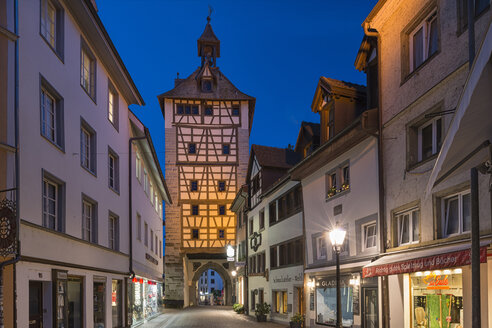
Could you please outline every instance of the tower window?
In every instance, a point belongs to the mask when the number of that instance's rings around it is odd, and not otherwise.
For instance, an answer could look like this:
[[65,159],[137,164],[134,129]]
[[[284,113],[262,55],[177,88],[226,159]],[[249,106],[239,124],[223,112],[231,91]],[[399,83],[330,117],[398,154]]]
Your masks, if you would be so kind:
[[199,205],[192,205],[192,215],[198,215],[199,213]]
[[189,143],[188,148],[188,153],[191,154],[196,154],[196,144],[194,143]]
[[182,115],[184,114],[184,106],[182,104],[178,104],[177,107],[177,114]]
[[191,110],[193,115],[198,115],[199,113],[199,109],[198,105],[193,105]]
[[199,230],[197,229],[192,229],[192,239],[199,239]]
[[232,111],[232,116],[239,116],[240,114],[240,110],[239,106],[233,106]]
[[202,83],[202,91],[205,92],[211,92],[212,90],[212,81],[210,80],[203,80]]
[[230,153],[230,145],[228,144],[223,144],[222,147],[222,154],[227,155],[231,154]]
[[184,111],[186,115],[192,114],[191,113],[191,106],[189,105],[185,105],[184,107]]
[[197,191],[198,189],[198,181],[196,180],[192,180],[190,186],[190,190],[193,191]]
[[219,232],[219,237],[220,239],[224,239],[225,237],[225,231],[222,229],[220,229]]
[[219,208],[219,215],[225,215],[226,213],[225,205],[220,205]]
[[205,108],[205,116],[213,116],[213,107],[209,106]]
[[220,192],[224,192],[225,190],[225,181],[219,181],[218,184],[218,191]]

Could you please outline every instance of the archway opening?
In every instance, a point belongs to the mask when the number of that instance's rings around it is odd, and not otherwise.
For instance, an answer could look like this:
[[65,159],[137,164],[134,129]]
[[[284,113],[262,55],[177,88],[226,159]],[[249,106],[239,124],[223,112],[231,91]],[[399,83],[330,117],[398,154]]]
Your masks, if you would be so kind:
[[228,271],[220,263],[212,262],[208,262],[207,264],[203,265],[195,271],[189,291],[190,300],[190,304],[199,305],[232,305],[232,280]]
[[209,270],[204,271],[200,277],[197,282],[198,294],[198,305],[225,305],[225,293],[223,279],[218,272],[212,269],[207,269]]

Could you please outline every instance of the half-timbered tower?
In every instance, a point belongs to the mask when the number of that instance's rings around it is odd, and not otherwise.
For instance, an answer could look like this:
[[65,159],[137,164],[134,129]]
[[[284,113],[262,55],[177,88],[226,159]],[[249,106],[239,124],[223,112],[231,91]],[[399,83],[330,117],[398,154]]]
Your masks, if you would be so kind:
[[234,214],[229,208],[240,186],[244,184],[248,161],[249,135],[251,128],[255,103],[255,99],[239,91],[226,77],[217,66],[217,59],[220,55],[220,41],[214,34],[208,16],[205,29],[197,43],[200,65],[191,75],[184,79],[177,78],[173,89],[158,96],[165,122],[166,168],[166,177],[172,197],[178,200],[175,204],[166,207],[165,291],[167,306],[187,306],[196,304],[197,289],[196,282],[200,275],[209,268],[216,270],[224,280],[226,303],[231,304],[231,276],[226,257],[226,245],[234,245],[236,224]]

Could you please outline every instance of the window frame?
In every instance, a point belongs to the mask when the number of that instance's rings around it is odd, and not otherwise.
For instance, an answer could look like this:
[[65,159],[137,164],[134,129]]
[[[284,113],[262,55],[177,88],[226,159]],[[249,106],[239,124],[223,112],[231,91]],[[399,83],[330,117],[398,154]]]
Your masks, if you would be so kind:
[[140,214],[138,212],[137,215],[137,223],[136,221],[137,229],[137,235],[136,237],[141,243],[142,239],[142,219]]
[[198,180],[191,180],[190,183],[190,191],[193,192],[197,192],[198,190]]
[[[48,81],[40,74],[40,85],[39,89],[40,105],[40,135],[57,148],[63,152],[64,152],[65,143],[64,132],[64,99]],[[45,128],[45,103],[44,98],[47,95],[52,101],[52,112],[54,117],[53,130],[53,139],[43,131],[47,128]]]
[[227,144],[222,144],[222,155],[230,155],[230,144],[226,143]]
[[[437,140],[438,136],[438,121],[440,121],[440,129],[441,129],[440,133],[441,139],[443,138],[443,121],[442,117],[438,116],[431,119],[425,122],[417,127],[417,163],[419,163],[433,157],[438,154],[439,150],[442,145],[442,140],[441,140]],[[431,126],[432,130],[432,154],[429,156],[424,158],[423,149],[423,136],[422,132],[427,126]]]
[[[66,188],[65,182],[59,179],[42,168],[42,187],[41,196],[42,204],[41,208],[42,224],[44,227],[60,232],[65,233],[65,218],[66,196],[65,192]],[[49,227],[49,226],[45,221],[45,194],[45,182],[49,183],[56,186],[55,195],[55,224],[54,228]]]
[[[108,90],[107,94],[108,98],[107,111],[107,116],[108,120],[118,133],[119,131],[119,95],[116,89],[109,79],[108,80]],[[110,101],[111,95],[113,96],[113,102]],[[111,114],[111,108],[113,109]],[[111,119],[111,115],[112,117],[114,119]]]
[[[108,215],[108,248],[109,248],[115,251],[119,251],[119,216],[110,211]],[[110,233],[112,232],[113,234]]]
[[[58,1],[52,0],[40,0],[40,16],[39,33],[41,37],[46,43],[48,46],[63,63],[64,59],[64,12],[63,8]],[[43,29],[46,29],[46,17],[43,15],[46,14],[50,3],[54,10],[53,33],[53,44],[48,40],[48,36],[43,33]],[[46,4],[46,13],[44,11],[44,4]]]
[[148,246],[148,240],[149,236],[148,233],[149,231],[148,224],[144,219],[144,244],[147,248]]
[[[95,130],[81,117],[80,130],[80,163],[81,167],[87,171],[97,177],[97,135]],[[88,135],[88,141],[87,145],[83,145],[83,137],[84,133]],[[89,148],[87,156],[82,154],[85,154],[84,150]],[[85,160],[88,156],[87,166],[85,164]]]
[[[112,148],[108,146],[108,187],[112,190],[118,194],[119,194],[120,188],[120,168],[119,157],[116,153]],[[113,185],[111,185],[111,159],[113,159],[113,175],[112,179],[113,181]]]
[[325,183],[326,187],[325,194],[325,200],[328,201],[338,196],[346,193],[350,191],[350,175],[351,167],[350,160],[346,160],[330,170],[325,173]]
[[[323,234],[320,235],[315,238],[316,248],[317,253],[316,254],[316,260],[319,261],[325,261],[329,258],[327,258],[328,254],[328,244],[326,238],[327,237]],[[323,248],[322,245],[320,245],[320,243],[324,244],[324,257],[322,252]]]
[[[420,227],[421,229],[420,206],[413,206],[406,209],[393,213],[394,227],[394,237],[396,238],[393,243],[395,247],[406,246],[420,243],[420,234],[421,236]],[[400,221],[406,215],[408,215],[408,224],[409,242],[402,243],[402,231]],[[414,229],[413,214],[415,211],[417,216],[419,236],[415,240],[414,233]]]
[[[440,47],[439,24],[438,15],[438,11],[435,7],[430,13],[425,16],[411,31],[408,35],[409,47],[409,72],[411,73],[415,71],[422,66],[431,58],[436,54],[439,53]],[[414,36],[422,29],[423,34],[422,38],[423,44],[422,49],[423,51],[422,62],[415,66],[414,59]],[[434,20],[436,21],[437,35],[437,46],[436,51],[429,55],[430,40],[431,26]]]
[[219,180],[217,186],[217,191],[220,192],[226,192],[226,181],[224,180]]
[[[80,83],[81,87],[90,98],[96,103],[97,89],[96,85],[97,79],[97,61],[95,56],[86,42],[81,37],[80,54]],[[88,77],[88,86],[84,86],[86,81],[84,72],[86,71],[85,66],[85,60],[86,56],[89,60]]]
[[[457,35],[459,36],[468,29],[468,0],[457,0],[457,18],[458,16],[457,22],[458,26],[457,27]],[[474,19],[475,17],[475,22],[486,12],[490,9],[490,0],[487,5],[483,7],[481,11],[477,12],[477,7],[478,9],[477,2],[481,0],[475,0],[474,6],[475,10]]]
[[[92,243],[97,244],[98,240],[98,234],[97,230],[98,226],[98,221],[97,217],[98,209],[98,205],[96,201],[82,193],[82,212],[81,210],[82,218],[82,239],[88,242]],[[90,206],[90,216],[87,216],[86,208]]]
[[188,143],[188,147],[187,147],[188,152],[186,153],[191,154],[197,154],[197,147],[196,149],[197,144],[195,143]]
[[[378,240],[377,235],[378,237],[377,228],[377,221],[369,221],[371,222],[364,223],[360,225],[362,239],[361,242],[361,251],[363,252],[372,250],[377,249],[377,242]],[[367,241],[366,229],[374,225],[374,236],[370,236],[374,238],[374,246],[368,247],[367,246]]]
[[[440,198],[441,213],[441,217],[442,231],[441,233],[443,238],[447,238],[461,235],[472,232],[470,231],[472,230],[464,231],[463,201],[463,197],[470,194],[470,217],[471,215],[471,189],[466,189],[461,191],[449,194],[446,195]],[[446,201],[456,197],[457,197],[458,203],[458,232],[456,233],[448,234],[446,233],[449,222],[447,218],[447,211],[445,207]]]

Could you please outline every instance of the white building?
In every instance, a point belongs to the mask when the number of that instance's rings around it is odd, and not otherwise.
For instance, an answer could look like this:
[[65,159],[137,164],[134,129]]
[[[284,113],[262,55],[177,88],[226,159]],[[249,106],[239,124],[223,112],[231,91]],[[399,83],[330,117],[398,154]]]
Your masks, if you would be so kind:
[[292,315],[303,312],[303,269],[304,257],[303,234],[302,190],[299,182],[289,180],[287,170],[300,160],[300,156],[292,150],[253,145],[251,152],[247,178],[250,190],[248,220],[248,257],[247,261],[248,277],[249,315],[254,315],[256,305],[265,302],[271,305],[270,320],[287,323]]
[[[92,327],[127,326],[131,317],[127,312],[129,280],[133,271],[152,283],[162,280],[162,258],[156,247],[162,248],[162,234],[161,207],[156,205],[155,198],[145,199],[134,181],[133,201],[129,203],[129,138],[143,134],[144,129],[128,111],[129,104],[143,105],[143,101],[100,20],[93,1],[32,0],[18,2],[19,46],[20,195],[19,199],[20,223],[20,260],[15,266],[15,276],[4,283],[16,285],[16,301],[14,307],[17,327],[47,327],[51,326]],[[154,247],[144,253],[138,245],[130,252],[130,223],[138,221],[137,212],[149,223],[149,229],[154,229]],[[149,172],[149,181],[154,182],[154,194],[169,202],[155,156],[150,156],[151,140],[141,144]],[[148,253],[153,259],[153,270],[149,269]],[[6,313],[6,317],[13,318],[13,313]]]
[[291,180],[301,180],[304,206],[304,220],[306,255],[304,275],[306,290],[306,318],[305,322],[307,327],[320,327],[336,324],[336,256],[327,233],[336,227],[346,230],[345,241],[340,254],[341,276],[342,318],[344,327],[378,327],[378,278],[361,280],[362,267],[378,254],[379,216],[379,202],[377,140],[373,134],[376,130],[376,126],[368,126],[376,118],[374,110],[360,114],[365,108],[365,87],[322,77],[316,91],[312,109],[321,115],[321,143],[319,148],[303,159],[300,163],[290,170]]
[[[223,281],[219,274],[211,269],[206,270],[208,271],[203,272],[198,281],[199,300],[199,304],[212,304],[213,301],[215,305],[214,294],[215,291],[219,291],[222,292],[223,288]],[[215,299],[220,304],[223,298],[222,295]]]

